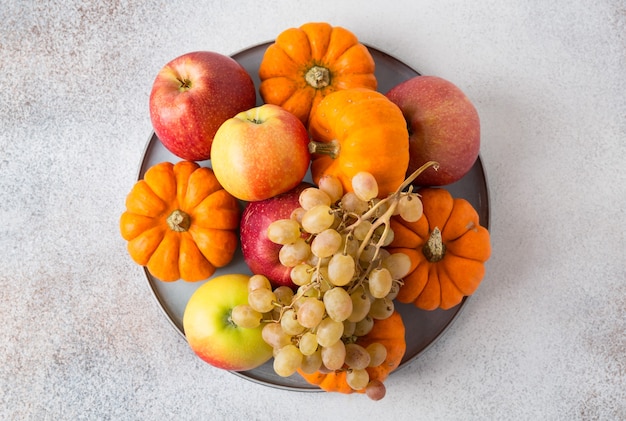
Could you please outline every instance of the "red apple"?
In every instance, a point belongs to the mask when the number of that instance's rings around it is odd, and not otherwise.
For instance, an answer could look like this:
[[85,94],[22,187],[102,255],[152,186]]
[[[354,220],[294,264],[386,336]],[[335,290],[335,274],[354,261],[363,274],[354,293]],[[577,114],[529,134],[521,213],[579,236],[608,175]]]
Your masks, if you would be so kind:
[[257,201],[266,199],[288,191],[296,186],[302,181],[308,170],[310,162],[310,154],[308,150],[309,137],[305,126],[295,115],[276,105],[266,104],[238,114],[221,125],[214,137],[212,148],[212,167],[216,177],[225,190],[243,201]]
[[267,228],[275,220],[289,218],[293,210],[300,206],[298,199],[301,191],[313,185],[303,182],[290,191],[262,201],[250,202],[242,213],[240,229],[241,248],[245,262],[254,274],[263,274],[271,281],[274,286],[279,286],[283,285],[295,288],[290,278],[291,269],[281,264],[278,257],[281,246],[272,242],[267,236]]
[[245,69],[232,58],[215,52],[201,51],[184,54],[174,59],[165,65],[156,76],[149,99],[150,116],[155,133],[166,148],[180,158],[193,161],[210,159],[213,138],[220,125],[229,118],[254,106],[256,102],[256,92],[252,79]]
[[386,95],[393,102],[402,110],[409,129],[409,145],[410,159],[407,175],[412,173],[422,165],[430,160],[439,162],[439,170],[429,168],[417,178],[415,183],[419,185],[441,186],[450,184],[462,178],[472,167],[478,156],[480,144],[480,124],[477,110],[469,99],[456,85],[442,78],[433,76],[416,76],[392,88]]
[[263,339],[261,333],[263,324],[255,328],[241,328],[229,318],[233,308],[239,305],[248,303],[248,281],[251,275],[237,274],[228,274],[212,278],[197,289],[192,295],[186,305],[183,317],[183,325],[186,338],[190,347],[201,359],[218,368],[235,371],[244,371],[256,368],[268,361],[272,356],[272,349]]

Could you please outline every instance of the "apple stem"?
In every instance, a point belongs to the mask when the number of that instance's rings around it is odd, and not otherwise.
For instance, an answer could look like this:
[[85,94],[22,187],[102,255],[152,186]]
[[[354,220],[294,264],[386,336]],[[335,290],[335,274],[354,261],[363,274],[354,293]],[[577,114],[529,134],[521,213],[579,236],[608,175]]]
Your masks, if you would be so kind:
[[439,261],[443,259],[446,252],[446,248],[444,243],[443,243],[441,231],[438,227],[435,227],[431,233],[427,241],[424,245],[422,251],[428,261],[434,263]]
[[179,232],[184,232],[188,230],[190,226],[191,222],[190,216],[186,213],[179,209],[175,209],[167,218],[167,223],[169,227],[172,231]]
[[308,147],[310,154],[320,154],[327,155],[334,159],[338,157],[341,148],[339,142],[334,139],[329,142],[319,142],[312,140],[309,141]]
[[305,75],[305,79],[307,83],[311,86],[316,89],[320,89],[325,87],[330,84],[330,73],[327,68],[315,65],[307,71]]
[[187,90],[191,88],[191,82],[189,79],[185,79],[179,78],[178,81],[180,82],[180,86],[179,89],[182,90]]

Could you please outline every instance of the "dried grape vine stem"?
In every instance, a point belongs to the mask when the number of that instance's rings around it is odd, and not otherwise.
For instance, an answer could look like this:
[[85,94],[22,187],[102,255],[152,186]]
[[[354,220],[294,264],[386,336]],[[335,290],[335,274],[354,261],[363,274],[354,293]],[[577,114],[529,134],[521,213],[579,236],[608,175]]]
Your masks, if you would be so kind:
[[[355,222],[345,228],[344,231],[351,233],[358,225],[364,221],[375,217],[382,207],[389,205],[381,216],[376,217],[364,239],[361,243],[354,260],[359,261],[362,254],[367,247],[372,245],[370,242],[377,228],[384,224],[384,229],[378,240],[374,246],[376,249],[367,269],[361,273],[358,281],[352,286],[351,291],[361,285],[366,276],[375,266],[379,264],[378,259],[379,252],[389,234],[390,228],[390,220],[397,208],[400,198],[405,194],[411,195],[411,183],[423,172],[432,166],[436,171],[440,165],[434,161],[428,161],[410,175],[398,188],[394,193],[376,203],[365,213],[357,218]],[[409,186],[409,192],[403,191]]]

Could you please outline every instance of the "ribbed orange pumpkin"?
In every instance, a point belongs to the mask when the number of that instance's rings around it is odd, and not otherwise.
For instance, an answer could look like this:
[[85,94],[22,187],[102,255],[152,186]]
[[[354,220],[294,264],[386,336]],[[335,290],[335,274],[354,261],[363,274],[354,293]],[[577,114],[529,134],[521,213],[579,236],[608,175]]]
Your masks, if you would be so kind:
[[[394,312],[389,318],[381,320],[376,320],[372,329],[368,334],[357,339],[356,343],[364,347],[376,342],[383,344],[387,349],[387,356],[384,362],[380,365],[376,367],[369,367],[366,369],[369,373],[370,381],[374,380],[378,380],[382,382],[388,377],[390,373],[398,367],[406,351],[405,332],[405,327],[401,316],[398,312]],[[330,392],[337,392],[346,394],[355,393],[365,393],[364,389],[356,391],[351,388],[346,382],[346,370],[341,370],[328,373],[317,372],[310,374],[305,373],[299,370],[299,374],[309,383],[318,386],[323,390]]]
[[323,97],[337,90],[359,87],[376,89],[377,83],[374,73],[375,63],[367,48],[361,44],[353,33],[341,27],[334,27],[327,23],[310,22],[296,28],[287,29],[278,35],[275,42],[268,47],[260,63],[259,74],[261,82],[260,93],[265,103],[279,105],[296,115],[306,126],[312,112]]
[[226,266],[232,259],[238,244],[238,236],[236,230],[239,226],[240,214],[239,202],[221,187],[210,168],[201,167],[192,161],[182,161],[174,165],[169,162],[158,163],[147,170],[143,179],[135,184],[126,199],[126,210],[120,217],[120,231],[123,238],[128,241],[128,251],[133,260],[139,265],[146,266],[150,273],[162,281],[174,281],[180,279],[187,281],[199,281],[210,277],[218,267]]
[[375,91],[355,88],[335,92],[325,97],[319,104],[310,121],[311,148],[313,152],[311,168],[312,176],[316,184],[322,176],[329,174],[337,177],[342,183],[345,191],[352,191],[352,179],[358,172],[365,171],[371,173],[377,180],[380,198],[385,197],[396,190],[404,182],[409,160],[409,145],[407,125],[400,109],[383,95]]
[[460,303],[464,297],[473,294],[484,277],[485,271],[484,263],[489,259],[491,252],[489,231],[480,225],[478,214],[469,202],[460,198],[454,198],[447,190],[439,188],[424,188],[419,191],[423,205],[423,216],[417,221],[412,223],[394,216],[391,221],[391,227],[394,233],[394,239],[387,249],[391,253],[401,252],[407,254],[411,260],[411,268],[397,297],[398,301],[405,303],[413,302],[417,307],[426,310],[433,310],[437,308],[448,309]]

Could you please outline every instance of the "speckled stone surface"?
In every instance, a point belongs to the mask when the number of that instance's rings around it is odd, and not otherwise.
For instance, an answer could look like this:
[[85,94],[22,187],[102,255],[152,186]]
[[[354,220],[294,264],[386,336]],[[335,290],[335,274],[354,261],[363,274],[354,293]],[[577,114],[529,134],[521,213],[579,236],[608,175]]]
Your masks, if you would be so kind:
[[[272,419],[519,420],[626,420],[626,129],[626,4],[619,0],[538,2],[386,1],[251,2],[182,1],[4,1],[0,9],[0,306],[0,420],[268,420]],[[401,59],[421,72],[447,78],[461,87],[476,104],[482,119],[482,155],[489,180],[493,252],[481,287],[446,334],[417,359],[390,377],[386,399],[374,403],[360,396],[285,391],[262,386],[209,366],[195,357],[161,312],[149,290],[142,270],[129,259],[117,225],[151,129],[146,103],[155,73],[169,60],[188,51],[206,49],[228,54],[273,38],[284,29],[310,21],[326,21],[352,29],[362,40]]]

